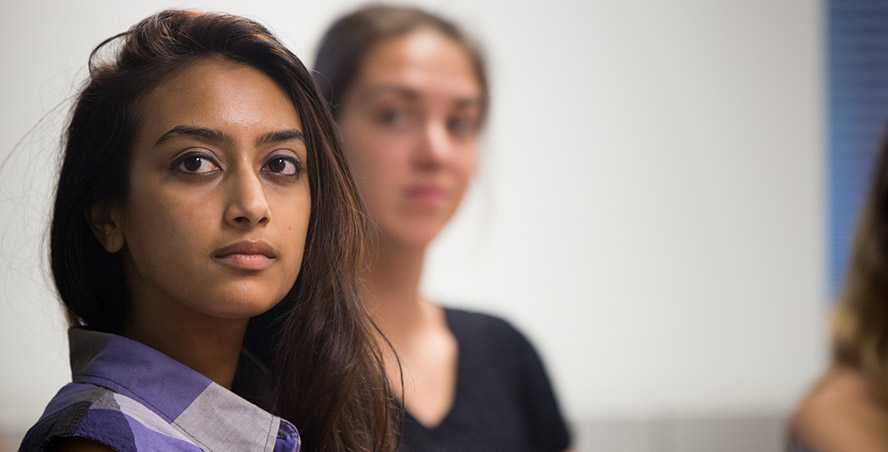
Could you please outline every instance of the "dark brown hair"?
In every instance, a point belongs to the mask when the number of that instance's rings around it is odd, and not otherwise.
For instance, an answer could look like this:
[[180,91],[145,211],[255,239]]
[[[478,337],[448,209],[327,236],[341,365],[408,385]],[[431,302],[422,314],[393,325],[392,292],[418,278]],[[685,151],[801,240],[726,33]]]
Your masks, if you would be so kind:
[[[76,100],[66,134],[50,232],[50,258],[54,281],[72,322],[103,332],[120,333],[129,311],[129,298],[120,258],[105,251],[94,237],[85,218],[87,210],[98,203],[125,202],[128,189],[128,167],[133,139],[140,122],[138,101],[171,74],[204,57],[219,56],[253,67],[274,80],[291,99],[305,128],[311,198],[311,212],[301,272],[288,295],[271,311],[251,321],[244,346],[271,362],[274,392],[267,408],[296,424],[301,433],[306,451],[389,451],[396,447],[393,401],[387,386],[382,358],[373,338],[374,328],[356,293],[356,272],[361,263],[366,224],[365,213],[336,138],[333,120],[305,66],[263,26],[245,18],[222,14],[168,10],[146,18],[128,30],[101,43],[89,57],[89,78]],[[110,58],[100,58],[98,54],[111,52]]]
[[846,281],[841,300],[837,307],[833,320],[833,339],[834,359],[837,364],[849,366],[859,370],[871,384],[874,391],[888,407],[888,133],[884,138],[873,168],[871,184],[864,208],[858,224]]
[[471,39],[453,22],[441,16],[413,7],[372,4],[358,9],[336,20],[326,31],[318,47],[314,64],[314,76],[334,115],[338,118],[343,99],[358,75],[368,53],[376,46],[387,39],[401,36],[422,29],[430,29],[444,35],[464,48],[474,68],[481,90],[482,119],[487,116],[490,96],[485,60],[478,44]]

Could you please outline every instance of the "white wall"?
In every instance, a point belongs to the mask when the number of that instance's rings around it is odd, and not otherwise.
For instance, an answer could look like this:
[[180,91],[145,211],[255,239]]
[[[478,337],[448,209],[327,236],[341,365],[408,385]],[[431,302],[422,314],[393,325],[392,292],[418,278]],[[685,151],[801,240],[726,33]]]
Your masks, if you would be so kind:
[[[823,80],[821,2],[810,1],[604,0],[585,2],[479,2],[460,0],[423,3],[454,15],[481,37],[492,59],[493,118],[486,141],[483,173],[466,206],[433,250],[425,286],[437,299],[503,314],[521,327],[542,350],[570,419],[786,411],[825,361],[826,279]],[[4,0],[0,22],[0,101],[0,157],[5,156],[18,140],[83,79],[86,56],[96,43],[153,12],[172,5],[228,11],[253,17],[269,25],[307,61],[325,24],[354,2],[174,2],[160,1],[20,2]],[[24,140],[0,175],[0,354],[0,432],[26,429],[68,375],[64,326],[46,276],[40,270],[57,139],[66,111],[54,111]]]

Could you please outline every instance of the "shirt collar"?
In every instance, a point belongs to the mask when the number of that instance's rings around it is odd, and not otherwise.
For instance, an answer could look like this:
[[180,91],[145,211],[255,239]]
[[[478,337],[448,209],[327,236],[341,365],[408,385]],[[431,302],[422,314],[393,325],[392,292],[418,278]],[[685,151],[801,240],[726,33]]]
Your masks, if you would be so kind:
[[294,451],[299,451],[299,434],[288,422],[274,416],[185,365],[146,345],[122,336],[73,327],[69,331],[70,358],[73,382],[88,383],[107,388],[137,400],[211,450],[273,450],[276,443],[295,443]]

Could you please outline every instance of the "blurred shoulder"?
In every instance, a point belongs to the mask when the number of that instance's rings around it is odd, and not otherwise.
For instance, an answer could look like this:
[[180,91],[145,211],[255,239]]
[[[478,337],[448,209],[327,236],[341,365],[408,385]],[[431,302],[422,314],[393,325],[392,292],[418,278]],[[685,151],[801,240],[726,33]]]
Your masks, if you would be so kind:
[[523,334],[511,323],[502,317],[488,313],[478,311],[447,307],[444,308],[448,323],[454,331],[455,334],[464,333],[475,335],[482,335],[505,340],[514,339],[526,340]]
[[870,384],[859,371],[846,367],[834,367],[826,372],[806,397],[799,403],[793,416],[791,426],[793,433],[803,444],[818,451],[831,452],[855,451],[864,452],[888,452],[888,411],[877,401]]
[[470,348],[473,355],[484,356],[506,365],[511,369],[514,365],[525,366],[540,360],[538,352],[528,337],[509,321],[502,317],[488,313],[470,310],[458,309],[447,307],[445,311],[449,327],[459,343]]

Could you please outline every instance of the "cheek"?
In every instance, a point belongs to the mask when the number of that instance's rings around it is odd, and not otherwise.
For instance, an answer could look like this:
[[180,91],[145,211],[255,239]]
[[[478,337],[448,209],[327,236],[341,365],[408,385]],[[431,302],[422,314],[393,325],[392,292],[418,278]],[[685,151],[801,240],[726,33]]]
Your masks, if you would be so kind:
[[462,187],[464,189],[474,176],[477,166],[477,147],[475,144],[471,144],[458,151],[458,157],[454,163],[454,174],[458,182]]
[[281,248],[286,250],[287,272],[292,273],[298,272],[304,250],[307,232],[311,211],[311,201],[307,185],[297,195],[284,193],[278,194],[271,199],[272,221],[277,223],[281,236],[276,238]]
[[124,229],[125,239],[137,265],[152,265],[166,261],[178,267],[200,256],[208,254],[211,247],[207,242],[213,238],[221,219],[220,209],[212,193],[203,193],[197,190],[173,190],[160,184],[152,184],[149,189],[135,180],[128,201]]
[[345,139],[345,152],[350,170],[363,196],[368,203],[378,203],[389,197],[391,192],[397,187],[408,182],[410,166],[410,143],[405,138],[387,137],[382,133],[369,130],[361,134],[353,133]]

